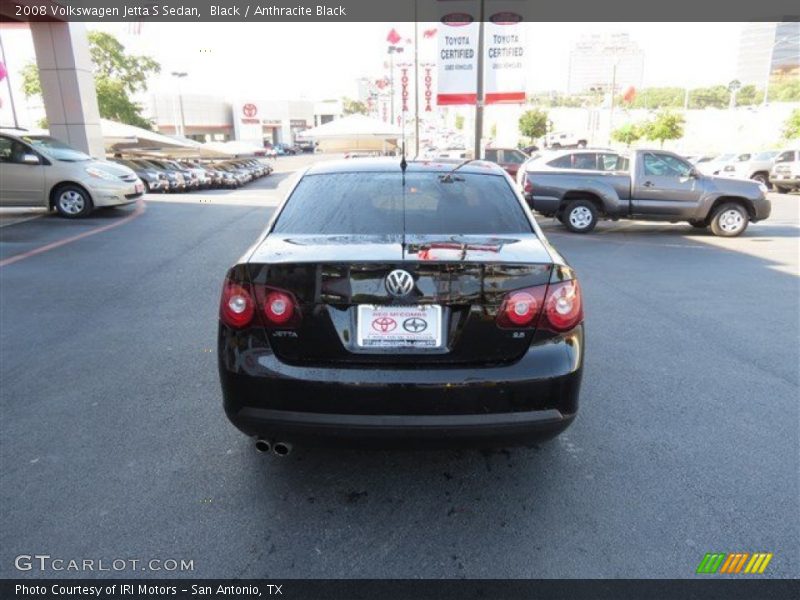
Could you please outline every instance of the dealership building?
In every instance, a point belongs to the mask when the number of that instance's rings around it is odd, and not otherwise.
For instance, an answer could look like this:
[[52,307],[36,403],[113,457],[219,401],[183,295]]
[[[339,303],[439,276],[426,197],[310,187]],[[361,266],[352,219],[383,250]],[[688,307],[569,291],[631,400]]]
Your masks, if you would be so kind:
[[182,135],[198,142],[212,142],[236,140],[258,143],[295,143],[299,135],[307,129],[329,122],[342,116],[341,101],[314,102],[305,100],[283,101],[251,99],[230,100],[220,97],[196,94],[152,94],[146,107],[145,116],[151,120],[159,132],[168,135]]

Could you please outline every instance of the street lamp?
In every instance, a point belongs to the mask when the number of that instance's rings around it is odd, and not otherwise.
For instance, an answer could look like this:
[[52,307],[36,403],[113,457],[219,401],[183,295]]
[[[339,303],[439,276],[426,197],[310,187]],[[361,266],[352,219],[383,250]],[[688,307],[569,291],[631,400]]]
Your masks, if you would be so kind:
[[177,79],[178,92],[178,96],[180,111],[180,133],[181,137],[186,137],[185,130],[185,120],[183,103],[181,89],[180,80],[189,74],[186,72],[182,72],[174,71],[170,74]]
[[387,50],[390,60],[390,91],[391,123],[395,125],[395,111],[394,88],[394,62],[393,57],[395,53],[401,53],[405,50],[401,47],[396,45],[390,45]]

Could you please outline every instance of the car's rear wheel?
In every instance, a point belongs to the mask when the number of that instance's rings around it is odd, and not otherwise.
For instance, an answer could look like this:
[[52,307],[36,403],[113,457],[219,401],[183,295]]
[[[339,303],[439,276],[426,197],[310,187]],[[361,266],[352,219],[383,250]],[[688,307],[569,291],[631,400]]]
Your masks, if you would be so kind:
[[79,186],[72,184],[67,184],[59,187],[55,193],[55,207],[60,216],[67,218],[78,218],[87,216],[93,209],[93,204],[89,195],[84,189]]
[[577,233],[587,233],[593,230],[597,223],[597,210],[591,201],[585,200],[575,200],[568,204],[560,217],[561,222],[571,231]]
[[755,173],[751,178],[752,180],[763,184],[769,187],[769,180],[768,176],[764,173]]
[[747,211],[742,205],[733,203],[727,203],[722,205],[715,211],[710,224],[713,235],[725,237],[734,237],[739,235],[745,231],[749,222],[749,216]]
[[788,193],[789,189],[787,188],[782,187],[778,186],[775,186],[775,190],[780,194],[784,194]]

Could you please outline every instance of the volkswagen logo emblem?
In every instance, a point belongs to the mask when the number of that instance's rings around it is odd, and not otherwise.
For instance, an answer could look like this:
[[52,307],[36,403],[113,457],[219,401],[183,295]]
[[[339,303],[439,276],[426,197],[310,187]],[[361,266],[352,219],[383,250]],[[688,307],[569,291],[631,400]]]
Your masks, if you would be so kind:
[[404,329],[410,333],[420,333],[426,330],[428,325],[427,321],[421,318],[415,317],[410,317],[405,320],[402,325]]
[[414,281],[412,275],[404,270],[398,269],[390,272],[386,278],[385,287],[390,294],[397,297],[404,296],[410,293],[414,287]]

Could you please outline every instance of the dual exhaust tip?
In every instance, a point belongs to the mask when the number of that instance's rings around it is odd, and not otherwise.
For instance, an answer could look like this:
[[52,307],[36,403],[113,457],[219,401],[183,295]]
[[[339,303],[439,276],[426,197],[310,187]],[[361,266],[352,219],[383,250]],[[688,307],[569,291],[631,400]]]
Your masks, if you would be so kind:
[[292,445],[287,442],[274,442],[261,438],[257,438],[255,444],[256,450],[262,453],[269,453],[271,452],[275,455],[281,457],[286,457],[292,452]]

